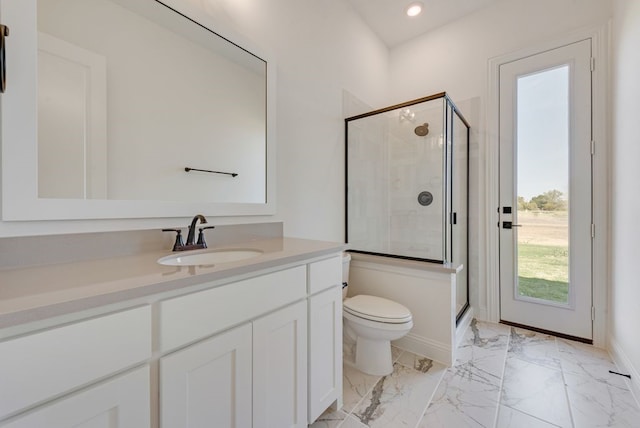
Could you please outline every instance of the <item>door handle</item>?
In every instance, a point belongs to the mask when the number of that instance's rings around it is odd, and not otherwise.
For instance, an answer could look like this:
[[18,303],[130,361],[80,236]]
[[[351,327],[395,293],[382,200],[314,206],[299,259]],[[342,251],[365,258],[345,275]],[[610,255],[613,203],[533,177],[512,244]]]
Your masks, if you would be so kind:
[[518,224],[514,224],[510,221],[503,221],[503,229],[511,229],[514,227],[522,227],[522,225]]

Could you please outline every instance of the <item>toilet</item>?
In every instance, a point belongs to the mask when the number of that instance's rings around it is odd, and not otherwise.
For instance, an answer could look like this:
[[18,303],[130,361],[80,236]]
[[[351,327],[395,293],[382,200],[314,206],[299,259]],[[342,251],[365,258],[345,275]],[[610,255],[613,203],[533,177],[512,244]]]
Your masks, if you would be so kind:
[[351,256],[347,252],[343,256],[343,328],[346,341],[350,341],[355,344],[353,361],[344,360],[351,363],[359,370],[370,375],[389,375],[393,370],[393,365],[390,342],[406,335],[413,326],[411,312],[404,306],[391,300],[379,297],[367,295],[359,295],[347,298],[349,267]]

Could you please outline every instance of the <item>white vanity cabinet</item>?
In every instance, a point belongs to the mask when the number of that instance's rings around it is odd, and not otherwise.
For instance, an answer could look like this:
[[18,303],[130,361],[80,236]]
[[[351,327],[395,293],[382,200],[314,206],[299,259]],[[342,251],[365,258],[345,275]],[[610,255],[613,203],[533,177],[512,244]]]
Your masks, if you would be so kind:
[[[302,265],[160,302],[161,348],[172,348],[204,336],[211,336],[160,358],[160,424],[162,428],[176,428],[210,426],[211,421],[215,421],[216,427],[307,427],[307,339],[306,266]],[[217,334],[216,332],[239,323],[242,325]]]
[[220,334],[162,358],[160,362],[161,427],[168,428],[211,426],[211,422],[215,421],[215,427],[306,427],[306,367],[306,306],[304,302],[298,302],[254,321]]
[[338,408],[342,406],[342,339],[341,256],[334,257],[232,283],[227,285],[160,302],[160,348],[170,350],[185,344],[189,345],[160,359],[161,428],[195,427],[204,426],[206,421],[216,420],[216,427],[305,427],[314,421],[334,402]]
[[63,324],[43,321],[35,332],[19,326],[15,331],[0,331],[6,339],[0,341],[0,428],[196,428],[208,426],[246,428],[302,428],[311,423],[332,404],[342,406],[342,342],[341,257],[335,252],[319,256],[304,258],[202,282],[195,281],[183,288],[152,294],[141,299],[67,315]]

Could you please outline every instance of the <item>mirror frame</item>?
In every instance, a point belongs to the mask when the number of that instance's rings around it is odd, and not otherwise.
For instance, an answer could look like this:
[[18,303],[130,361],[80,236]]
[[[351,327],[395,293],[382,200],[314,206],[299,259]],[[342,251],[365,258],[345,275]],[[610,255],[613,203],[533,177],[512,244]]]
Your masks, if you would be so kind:
[[0,96],[2,126],[0,132],[2,152],[2,221],[9,221],[95,219],[191,217],[195,212],[210,216],[272,215],[276,213],[276,157],[275,124],[276,64],[264,52],[218,23],[201,9],[187,2],[178,0],[155,0],[191,19],[239,47],[266,61],[267,65],[266,182],[266,203],[245,203],[183,202],[168,201],[65,199],[38,199],[37,107],[37,0],[16,0],[0,2],[0,13],[3,23],[10,27],[11,36],[7,41],[7,91]]

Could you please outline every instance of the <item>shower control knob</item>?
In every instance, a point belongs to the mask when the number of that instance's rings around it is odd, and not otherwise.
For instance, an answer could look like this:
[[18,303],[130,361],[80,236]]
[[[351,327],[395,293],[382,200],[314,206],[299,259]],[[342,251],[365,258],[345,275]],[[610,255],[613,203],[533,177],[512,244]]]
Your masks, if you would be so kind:
[[419,204],[423,206],[427,206],[431,204],[433,201],[433,197],[432,193],[427,191],[424,191],[419,194],[417,199]]

